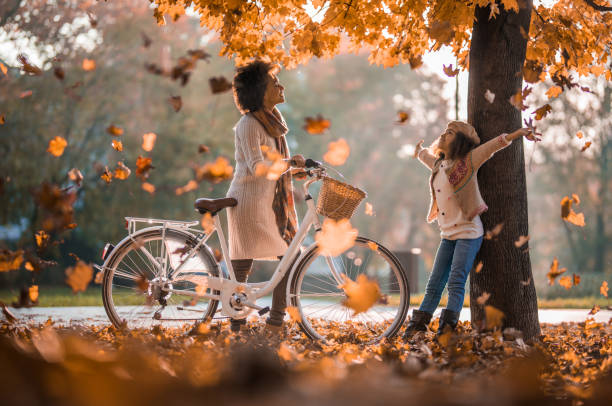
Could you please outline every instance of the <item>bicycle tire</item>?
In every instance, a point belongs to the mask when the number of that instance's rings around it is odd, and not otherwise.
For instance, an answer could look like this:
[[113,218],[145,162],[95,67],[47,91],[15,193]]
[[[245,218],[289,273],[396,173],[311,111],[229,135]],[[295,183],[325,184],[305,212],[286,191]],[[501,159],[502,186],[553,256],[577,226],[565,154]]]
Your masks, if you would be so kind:
[[[114,248],[109,257],[105,262],[102,284],[102,292],[104,308],[112,324],[117,328],[133,328],[150,327],[155,324],[175,326],[184,325],[186,320],[198,323],[210,321],[216,312],[218,305],[218,300],[210,299],[203,299],[208,302],[204,309],[193,307],[186,310],[180,310],[181,316],[178,321],[160,320],[143,318],[141,323],[132,323],[126,317],[125,311],[118,311],[118,306],[124,306],[126,303],[114,305],[117,297],[113,297],[113,290],[118,286],[113,284],[117,268],[127,256],[141,245],[153,240],[162,240],[162,227],[154,227],[141,230],[131,236],[126,238]],[[196,255],[199,260],[204,264],[208,272],[214,276],[219,276],[219,267],[209,247],[203,244]],[[195,246],[197,240],[191,233],[173,229],[165,229],[166,242],[172,240],[180,244]],[[146,304],[136,306],[148,311],[142,314],[147,314],[154,309],[154,305]],[[137,267],[136,272],[142,271],[141,275],[147,275],[143,267]],[[143,300],[148,301],[147,292],[142,291]],[[178,307],[183,307],[173,303],[176,308],[172,309],[175,313],[179,311]],[[138,291],[134,299],[130,297],[129,300],[138,300]],[[137,309],[133,309],[129,314],[134,314]],[[169,307],[167,302],[164,311]],[[127,285],[126,289],[134,289]],[[185,296],[176,295],[184,299]],[[219,294],[218,290],[212,293]]]

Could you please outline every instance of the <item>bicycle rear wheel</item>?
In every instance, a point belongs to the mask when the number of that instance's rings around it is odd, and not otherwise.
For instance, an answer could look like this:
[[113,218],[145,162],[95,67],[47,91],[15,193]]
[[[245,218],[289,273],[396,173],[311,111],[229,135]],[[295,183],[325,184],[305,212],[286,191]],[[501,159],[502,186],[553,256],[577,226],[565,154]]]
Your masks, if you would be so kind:
[[298,309],[301,319],[298,323],[304,332],[312,339],[327,341],[332,339],[339,342],[374,343],[385,337],[392,337],[399,331],[406,317],[410,300],[409,286],[405,272],[397,258],[387,249],[374,241],[363,237],[358,237],[353,247],[337,257],[330,257],[337,271],[356,281],[359,275],[364,275],[378,283],[381,295],[378,301],[366,311],[357,314],[352,310],[344,305],[347,296],[332,274],[329,265],[317,246],[310,249],[297,266],[290,283],[290,304]]
[[[219,272],[217,263],[207,246],[202,246],[195,255],[186,262],[181,269],[182,275],[176,279],[172,274],[179,264],[187,259],[187,252],[198,243],[192,234],[167,228],[162,239],[162,228],[155,228],[140,231],[115,248],[106,264],[103,280],[103,301],[107,315],[115,327],[146,328],[156,325],[167,327],[179,327],[185,323],[206,322],[214,317],[219,301],[203,298],[196,300],[191,296],[165,290],[169,288],[193,292],[202,292],[211,293],[210,289],[201,287],[206,276],[217,276]],[[164,256],[167,263],[167,274],[164,276],[159,266],[164,260]]]

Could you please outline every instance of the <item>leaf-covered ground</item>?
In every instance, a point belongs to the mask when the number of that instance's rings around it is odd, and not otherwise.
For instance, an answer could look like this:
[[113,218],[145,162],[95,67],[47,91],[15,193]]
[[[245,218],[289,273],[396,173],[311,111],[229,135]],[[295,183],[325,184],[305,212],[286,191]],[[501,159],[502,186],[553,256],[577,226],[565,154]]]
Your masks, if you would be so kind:
[[[245,404],[353,404],[360,405],[389,404],[609,404],[612,394],[612,351],[610,323],[587,322],[557,325],[543,325],[541,338],[527,345],[516,331],[481,334],[472,331],[468,323],[462,324],[457,334],[443,336],[439,343],[432,333],[419,333],[408,344],[399,339],[375,345],[364,345],[348,342],[333,342],[329,345],[320,345],[309,340],[293,325],[281,333],[268,333],[259,322],[251,322],[247,331],[237,335],[230,332],[227,324],[197,329],[118,331],[111,327],[68,327],[56,325],[50,320],[43,325],[1,324],[0,329],[0,358],[2,362],[0,386],[4,404],[34,405],[41,404],[99,405],[190,404],[240,403]],[[356,329],[353,340],[358,340],[360,332]]]

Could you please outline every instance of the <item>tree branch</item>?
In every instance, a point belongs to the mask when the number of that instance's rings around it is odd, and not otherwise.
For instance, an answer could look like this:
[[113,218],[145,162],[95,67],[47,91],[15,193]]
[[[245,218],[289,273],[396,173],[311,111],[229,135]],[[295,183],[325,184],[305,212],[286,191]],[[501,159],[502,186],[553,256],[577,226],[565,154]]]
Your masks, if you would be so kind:
[[594,0],[584,0],[585,2],[586,3],[594,9],[598,11],[606,12],[607,11],[612,11],[612,7],[608,6],[603,6],[595,3]]

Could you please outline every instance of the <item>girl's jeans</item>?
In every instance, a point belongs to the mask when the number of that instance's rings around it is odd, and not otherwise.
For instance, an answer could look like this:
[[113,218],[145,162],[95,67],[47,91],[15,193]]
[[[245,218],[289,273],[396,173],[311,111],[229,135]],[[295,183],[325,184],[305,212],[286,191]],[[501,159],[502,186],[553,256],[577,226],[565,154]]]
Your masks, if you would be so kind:
[[419,310],[431,313],[436,309],[440,301],[443,290],[448,280],[448,302],[446,309],[455,312],[460,312],[462,308],[465,294],[465,284],[470,271],[473,265],[476,256],[482,244],[483,236],[475,239],[462,239],[452,240],[442,239],[439,246],[435,259],[432,273],[429,278],[426,289],[424,299],[420,306]]

